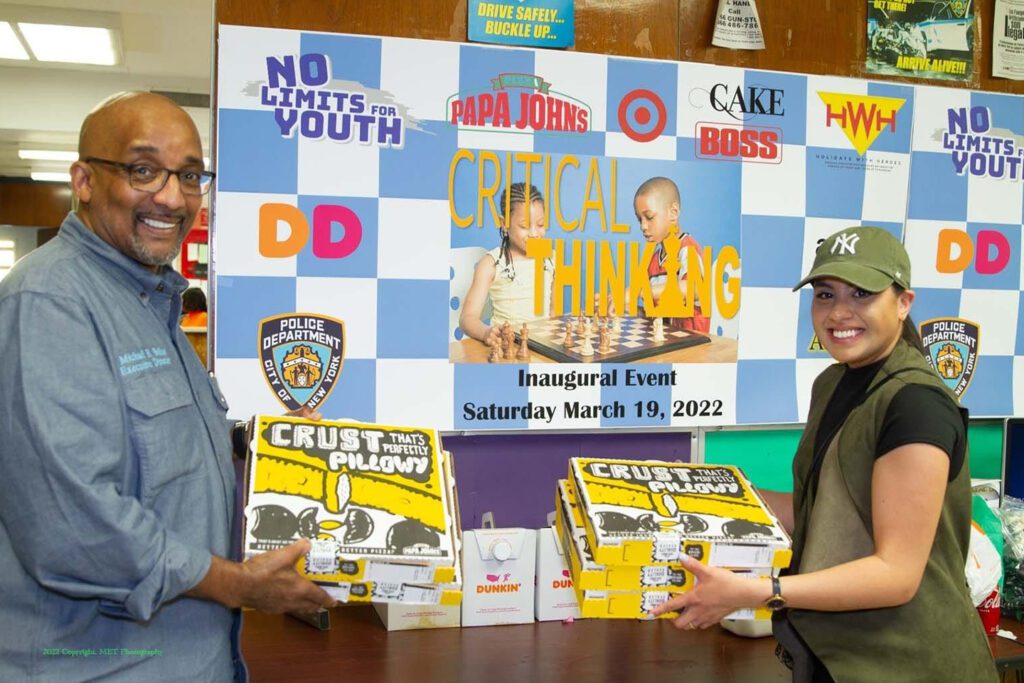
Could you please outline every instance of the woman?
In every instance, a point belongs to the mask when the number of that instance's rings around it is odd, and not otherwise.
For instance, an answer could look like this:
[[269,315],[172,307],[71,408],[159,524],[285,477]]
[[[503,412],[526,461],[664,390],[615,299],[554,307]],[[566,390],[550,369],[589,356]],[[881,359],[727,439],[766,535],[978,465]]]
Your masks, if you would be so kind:
[[185,290],[182,294],[182,312],[180,324],[183,328],[207,327],[208,320],[207,315],[207,301],[204,293],[200,288],[193,287]]
[[914,295],[910,288],[910,260],[899,241],[882,228],[853,227],[832,235],[819,246],[812,270],[795,288],[813,285],[812,322],[817,337],[837,363],[823,372],[814,382],[807,424],[793,463],[794,494],[763,493],[793,537],[794,558],[786,576],[770,581],[747,581],[727,571],[687,562],[699,581],[694,589],[667,602],[657,612],[681,610],[674,623],[682,629],[707,628],[735,609],[766,606],[775,612],[773,624],[783,661],[792,666],[797,681],[956,681],[960,683],[998,680],[986,638],[967,590],[964,568],[968,546],[971,504],[966,446],[966,412],[929,366],[909,314]]

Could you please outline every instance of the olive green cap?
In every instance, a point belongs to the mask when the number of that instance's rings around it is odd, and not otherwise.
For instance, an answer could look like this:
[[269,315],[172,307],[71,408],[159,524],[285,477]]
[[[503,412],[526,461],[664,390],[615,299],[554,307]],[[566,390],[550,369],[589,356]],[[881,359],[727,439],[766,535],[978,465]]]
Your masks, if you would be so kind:
[[871,293],[883,291],[894,283],[905,289],[910,289],[911,266],[907,252],[899,240],[890,232],[882,228],[867,226],[855,226],[840,231],[826,238],[818,247],[811,271],[794,287],[794,291],[820,278],[830,277],[835,278]]

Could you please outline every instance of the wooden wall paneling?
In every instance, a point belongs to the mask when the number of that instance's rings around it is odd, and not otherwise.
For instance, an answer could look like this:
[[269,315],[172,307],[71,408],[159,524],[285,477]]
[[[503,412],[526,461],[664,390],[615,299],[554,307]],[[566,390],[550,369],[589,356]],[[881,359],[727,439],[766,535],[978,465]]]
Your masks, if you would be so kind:
[[467,0],[389,0],[385,2],[369,2],[359,0],[216,0],[216,19],[218,23],[303,30],[444,40],[465,41],[467,32]]
[[[370,3],[353,0],[298,0],[291,2],[268,0],[218,0],[215,18],[219,23],[320,31],[459,41],[467,40],[467,0],[439,0],[427,3],[422,0],[399,0],[383,3]],[[674,1],[654,0],[577,0],[575,9],[576,51],[667,59],[678,59],[678,8]]]
[[967,83],[874,75],[865,73],[867,0],[821,0],[796,6],[776,0],[759,0],[757,5],[767,48],[762,51],[724,49],[711,46],[717,0],[679,0],[680,59],[732,66],[814,74],[846,76],[886,81],[924,84],[1020,94],[1024,94],[1024,82],[991,77],[992,58],[991,53],[994,0],[976,0],[975,5],[974,78]]
[[[1024,82],[991,78],[991,38],[995,0],[975,0],[975,75],[972,83],[960,83],[869,75],[864,72],[867,0],[824,0],[788,4],[779,0],[761,0],[757,3],[767,49],[760,51],[723,49],[710,45],[718,0],[579,0],[575,3],[576,51],[718,64],[732,66],[814,74],[847,76],[1024,94]],[[219,23],[415,38],[466,41],[468,0],[395,0],[383,3],[370,3],[354,0],[217,0],[216,17]]]
[[[605,0],[576,0],[575,5],[575,51],[670,60],[679,60],[678,27],[680,23],[678,4],[661,0],[622,0],[616,3]],[[684,0],[680,0],[680,4],[686,4]]]
[[69,185],[57,183],[40,183],[27,181],[0,182],[0,224],[40,227],[54,227],[60,225],[71,206],[71,190]]

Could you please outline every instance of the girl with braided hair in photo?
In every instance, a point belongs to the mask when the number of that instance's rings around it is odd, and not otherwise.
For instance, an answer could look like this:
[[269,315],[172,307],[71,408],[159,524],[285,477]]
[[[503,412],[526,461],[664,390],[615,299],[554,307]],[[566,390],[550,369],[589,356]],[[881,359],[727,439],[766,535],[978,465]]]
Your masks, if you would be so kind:
[[[528,239],[544,237],[546,230],[544,197],[535,186],[519,182],[511,185],[502,192],[499,203],[501,241],[499,246],[483,255],[475,267],[473,280],[467,293],[459,321],[460,328],[471,337],[492,346],[502,324],[508,322],[516,329],[525,322],[547,317],[550,309],[550,296],[553,277],[553,264],[550,259],[543,260],[543,312],[535,314],[536,261],[526,255],[526,247]],[[481,316],[489,296],[494,311],[489,322],[482,321]]]

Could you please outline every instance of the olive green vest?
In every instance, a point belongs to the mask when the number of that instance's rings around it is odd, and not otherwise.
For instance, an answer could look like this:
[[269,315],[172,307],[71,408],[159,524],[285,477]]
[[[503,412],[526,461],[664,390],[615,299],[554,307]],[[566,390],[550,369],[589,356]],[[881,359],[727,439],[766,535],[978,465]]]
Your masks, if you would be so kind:
[[[958,683],[989,682],[998,680],[986,636],[968,593],[964,572],[970,533],[971,508],[969,470],[966,458],[959,472],[947,487],[935,540],[919,590],[908,603],[896,607],[840,612],[789,610],[790,622],[828,669],[836,683],[865,682],[949,681]],[[794,461],[794,572],[806,573],[868,556],[874,552],[871,505],[871,483],[877,441],[890,400],[900,389],[910,383],[934,386],[953,396],[916,349],[901,341],[879,370],[861,403],[855,407],[826,447],[816,493],[810,481],[816,433],[825,408],[846,368],[835,364],[815,380],[807,424]]]

